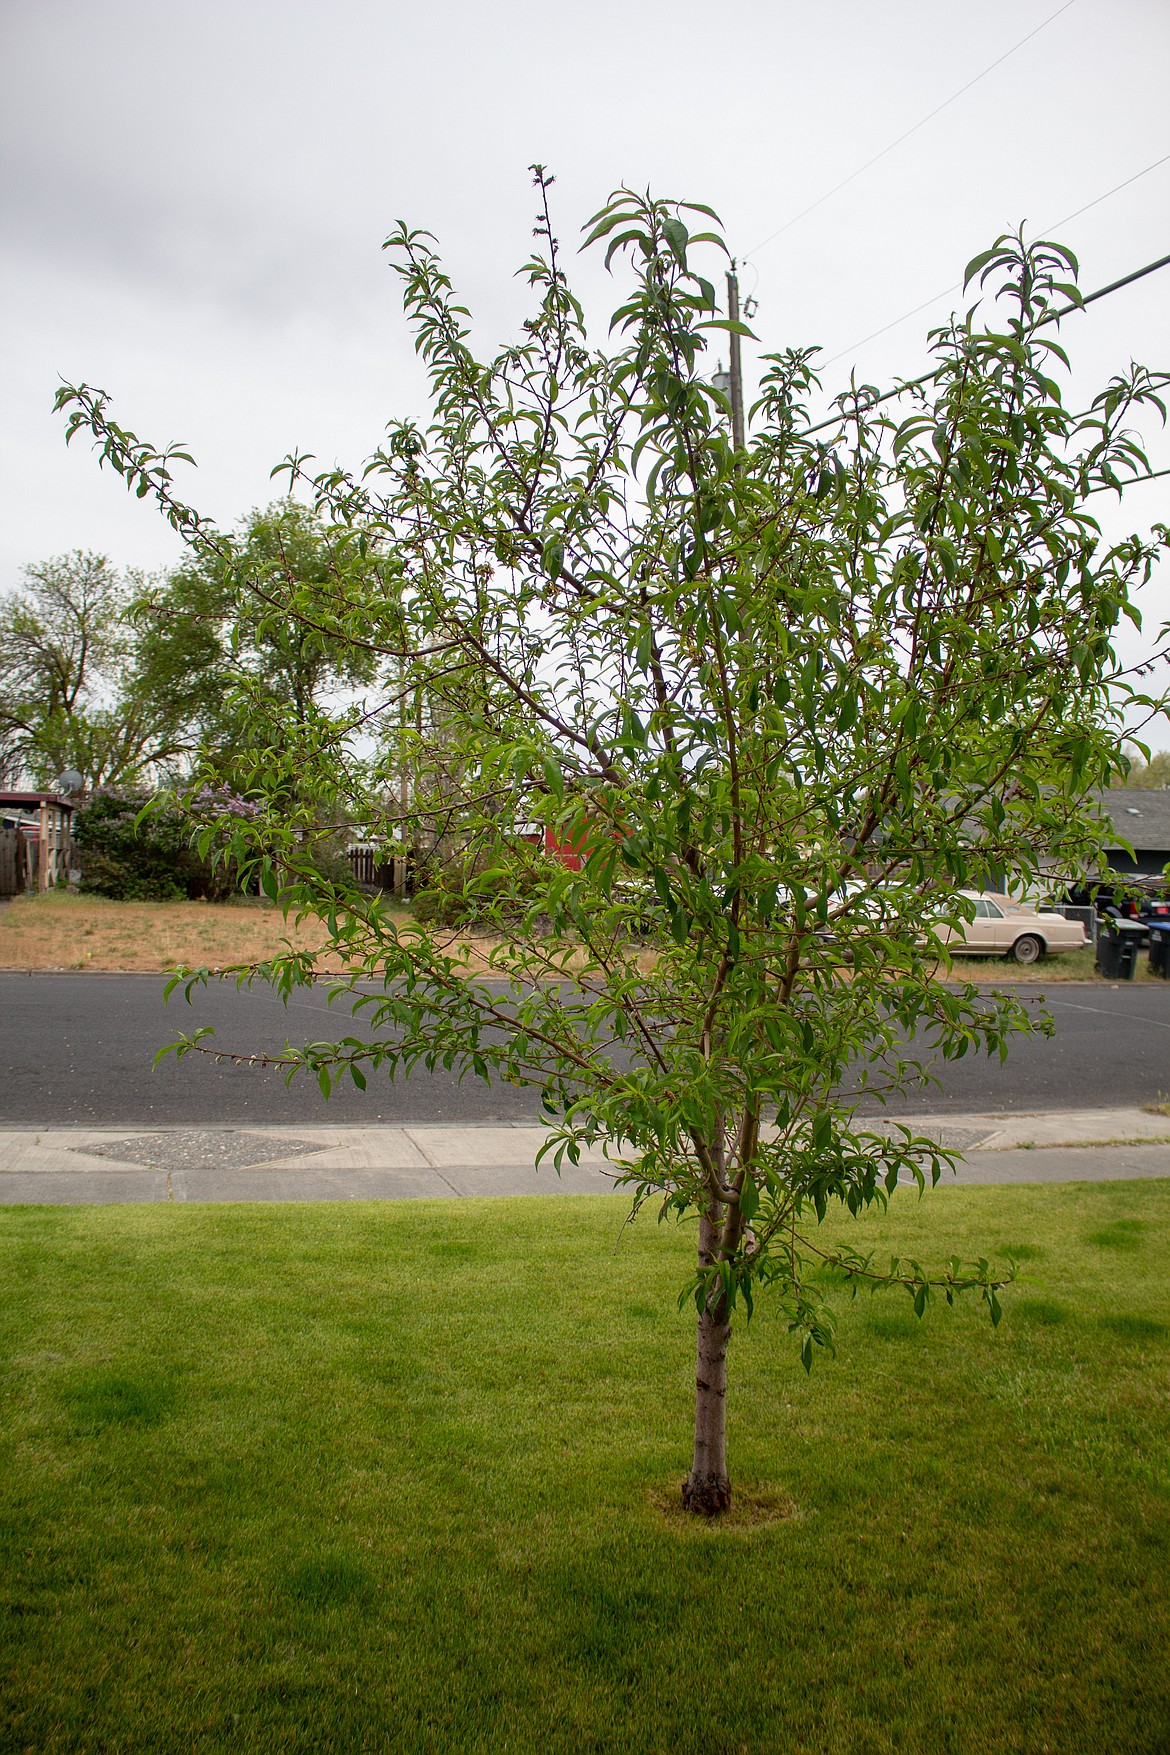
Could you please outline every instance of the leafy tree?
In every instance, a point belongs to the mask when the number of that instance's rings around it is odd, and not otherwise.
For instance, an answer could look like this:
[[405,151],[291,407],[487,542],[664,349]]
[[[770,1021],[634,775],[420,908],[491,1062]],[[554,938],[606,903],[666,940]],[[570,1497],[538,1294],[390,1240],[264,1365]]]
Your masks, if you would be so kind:
[[217,655],[198,619],[157,592],[150,615],[132,614],[134,592],[143,588],[142,579],[117,573],[104,556],[77,551],[25,569],[26,586],[0,602],[0,739],[6,747],[9,773],[26,772],[38,786],[48,786],[67,767],[80,771],[88,787],[135,782],[192,754],[200,736],[199,704],[214,699],[217,691],[204,680]]
[[1147,790],[1170,790],[1170,751],[1161,751],[1151,755],[1148,763],[1138,759],[1132,760],[1128,772],[1115,780],[1114,784],[1124,788]]
[[91,710],[92,696],[127,664],[129,641],[122,619],[128,598],[127,587],[103,556],[78,551],[25,569],[26,589],[12,593],[0,606],[0,715],[13,751],[12,765],[19,761],[38,781],[47,785],[60,770],[84,760],[87,778],[117,762],[118,728],[99,710]]
[[[781,1300],[806,1364],[834,1339],[825,1283],[901,1288],[920,1315],[933,1298],[972,1289],[998,1319],[1000,1273],[987,1263],[878,1263],[847,1242],[848,1218],[892,1197],[901,1178],[934,1183],[949,1159],[936,1142],[865,1123],[862,1099],[889,1098],[925,1075],[916,1031],[943,1057],[1005,1052],[1013,1034],[1043,1028],[1016,998],[952,981],[940,939],[993,869],[1090,871],[1104,833],[1088,798],[1119,766],[1123,705],[1136,699],[1112,644],[1156,553],[1151,540],[1104,541],[1090,511],[1094,493],[1149,470],[1128,425],[1162,382],[1133,367],[1078,413],[1063,404],[1054,317],[1077,300],[1074,259],[1059,246],[1005,237],[968,269],[993,300],[932,332],[933,376],[888,398],[851,385],[824,425],[811,417],[815,349],[770,354],[744,448],[732,444],[727,401],[704,377],[707,338],[727,328],[700,262],[720,245],[708,210],[619,192],[592,224],[588,241],[633,264],[608,348],[591,347],[548,220],[547,179],[539,169],[541,242],[526,268],[535,304],[519,343],[482,362],[428,236],[399,227],[390,240],[434,398],[428,427],[398,421],[359,478],[287,460],[329,530],[328,582],[283,599],[284,613],[390,665],[396,682],[382,710],[403,755],[420,731],[408,705],[424,700],[445,752],[443,782],[382,813],[385,834],[417,837],[439,812],[507,932],[481,980],[440,925],[398,928],[377,903],[333,891],[312,868],[303,817],[286,809],[289,771],[311,774],[317,794],[358,799],[369,822],[380,806],[360,744],[370,722],[339,711],[303,725],[290,709],[246,800],[205,821],[288,907],[318,911],[350,964],[355,1033],[276,1057],[322,1083],[447,1064],[541,1088],[555,1163],[604,1138],[639,1210],[696,1223],[697,1411],[686,1504],[709,1515],[729,1504],[724,1394],[731,1323],[767,1287]],[[138,493],[151,493],[198,553],[240,565],[241,550],[175,497],[167,460],[112,422],[104,394],[80,385],[58,399]],[[286,991],[312,974],[311,959],[289,953],[263,972]],[[535,860],[530,825],[546,828],[581,861]]]
[[[235,571],[224,556],[206,550],[154,581],[115,572],[105,556],[76,552],[24,570],[28,586],[0,603],[0,746],[9,772],[25,771],[44,786],[66,767],[77,767],[90,787],[126,785],[189,764],[200,750],[213,755],[221,774],[228,779],[279,731],[286,708],[306,727],[324,696],[374,679],[378,655],[338,643],[304,621],[305,599],[330,579],[325,531],[307,507],[289,500],[252,512],[239,534]],[[300,594],[301,617],[289,613],[289,602]]]
[[[250,513],[229,549],[200,548],[167,582],[171,594],[194,608],[207,626],[214,627],[231,663],[231,698],[220,705],[226,721],[236,733],[270,716],[273,729],[282,729],[286,713],[298,726],[307,727],[320,703],[338,691],[373,680],[379,666],[377,654],[333,638],[330,626],[333,581],[328,532],[308,507],[291,498]],[[313,626],[312,610],[317,598],[326,626]]]
[[[299,749],[323,728],[328,735],[331,705],[352,699],[358,686],[372,684],[383,665],[375,649],[336,638],[332,630],[334,569],[328,531],[307,506],[289,498],[251,512],[229,544],[202,545],[165,581],[163,606],[172,613],[151,616],[161,630],[173,616],[180,629],[185,618],[193,618],[218,653],[218,662],[203,673],[213,697],[202,704],[202,748],[208,778],[235,794],[247,789],[259,772],[270,780],[288,739]],[[283,762],[287,808],[308,804],[315,785],[313,764]],[[305,822],[315,831],[323,827],[322,811],[307,809]],[[376,590],[376,566],[370,562],[365,589]]]

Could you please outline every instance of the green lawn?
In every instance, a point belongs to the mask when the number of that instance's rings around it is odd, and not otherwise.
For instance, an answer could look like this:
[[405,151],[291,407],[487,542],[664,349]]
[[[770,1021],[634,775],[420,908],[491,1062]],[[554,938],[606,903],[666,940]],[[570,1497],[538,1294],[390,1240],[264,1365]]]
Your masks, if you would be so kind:
[[692,1320],[674,1308],[691,1236],[639,1220],[613,1253],[623,1205],[609,1198],[355,1205],[5,1209],[0,1212],[3,1650],[0,1749],[47,1751],[389,1750],[782,1752],[1163,1751],[1170,1745],[1170,1183],[1146,1182],[899,1194],[893,1219],[864,1225],[870,1241],[929,1258],[1011,1248],[1023,1265],[998,1332],[974,1304],[916,1322],[901,1299],[841,1301],[840,1354],[805,1378],[779,1316],[766,1311],[734,1340],[730,1435],[736,1484],[791,1515],[710,1530],[664,1514],[688,1463]]

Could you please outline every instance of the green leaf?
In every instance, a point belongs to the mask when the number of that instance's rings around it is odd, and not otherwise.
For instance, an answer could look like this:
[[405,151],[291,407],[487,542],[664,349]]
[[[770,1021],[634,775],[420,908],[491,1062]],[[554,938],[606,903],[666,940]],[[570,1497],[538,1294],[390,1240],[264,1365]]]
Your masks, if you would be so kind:
[[703,331],[716,330],[744,337],[751,340],[758,340],[758,337],[750,327],[741,321],[727,318],[715,318],[706,321],[696,326],[697,330]]
[[971,280],[983,270],[998,253],[999,246],[997,245],[980,253],[968,263],[964,272],[963,283],[963,290],[965,291]]
[[563,569],[565,550],[564,543],[560,535],[554,534],[546,539],[542,547],[541,555],[543,570],[550,582],[555,583],[560,579]]
[[681,220],[672,217],[664,222],[663,231],[669,246],[680,268],[686,269],[686,253],[689,236],[688,230]]

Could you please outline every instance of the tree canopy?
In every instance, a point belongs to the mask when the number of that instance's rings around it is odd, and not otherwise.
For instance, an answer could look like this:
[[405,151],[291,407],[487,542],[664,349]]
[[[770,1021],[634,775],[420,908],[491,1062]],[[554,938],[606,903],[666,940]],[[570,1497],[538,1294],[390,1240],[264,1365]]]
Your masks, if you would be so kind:
[[373,679],[378,666],[377,655],[334,640],[328,627],[315,628],[310,611],[316,594],[324,597],[331,578],[327,529],[303,503],[289,498],[252,511],[242,523],[230,548],[202,545],[166,579],[160,610],[176,606],[194,616],[217,644],[219,665],[217,710],[204,742],[225,760],[241,738],[255,740],[258,721],[269,723],[273,733],[282,728],[285,713],[301,728],[310,724],[318,707],[336,694]]
[[140,576],[116,572],[105,555],[76,551],[24,569],[25,586],[0,601],[0,734],[10,776],[27,775],[39,786],[48,787],[64,769],[77,769],[89,789],[156,778],[193,757],[202,737],[209,708],[218,697],[218,644],[196,608],[188,613],[159,585],[145,607],[137,598],[151,587]]
[[[781,1300],[806,1363],[834,1338],[824,1276],[905,1292],[921,1315],[933,1297],[975,1290],[996,1318],[1007,1265],[875,1263],[849,1244],[849,1215],[938,1178],[950,1160],[938,1143],[872,1120],[873,1107],[926,1078],[929,1054],[1006,1053],[1012,1034],[1045,1027],[1010,991],[990,996],[951,976],[944,938],[999,874],[1083,873],[1103,851],[1090,793],[1119,769],[1125,705],[1155,707],[1116,657],[1115,639],[1156,556],[1158,535],[1106,542],[1092,513],[1093,496],[1149,469],[1130,423],[1145,408],[1160,413],[1163,380],[1133,366],[1079,410],[1065,405],[1057,314],[1078,307],[1075,259],[1059,245],[1006,236],[969,266],[973,307],[931,333],[932,376],[891,399],[852,384],[820,421],[815,348],[770,353],[743,447],[733,442],[728,401],[710,381],[707,348],[728,331],[710,275],[723,241],[709,209],[619,191],[590,224],[587,241],[625,276],[608,343],[595,346],[567,281],[539,167],[538,248],[525,266],[534,306],[519,341],[483,361],[429,235],[400,226],[389,241],[433,394],[430,422],[392,421],[385,443],[357,476],[290,457],[283,467],[325,526],[325,576],[282,597],[280,611],[342,652],[374,655],[392,681],[374,708],[323,710],[307,722],[286,705],[242,796],[206,805],[205,823],[286,907],[319,912],[353,972],[333,985],[356,1021],[337,1041],[289,1048],[278,1064],[322,1083],[444,1064],[540,1087],[550,1126],[549,1162],[604,1139],[639,1211],[696,1224],[696,1426],[687,1504],[710,1515],[729,1503],[724,1414],[729,1325],[768,1287]],[[504,925],[483,978],[470,973],[456,937],[325,883],[311,863],[312,816],[292,802],[292,774],[404,847],[455,841],[484,923]],[[216,556],[246,587],[250,557],[176,496],[172,461],[112,422],[104,394],[79,385],[58,400],[136,492],[152,495],[198,556]],[[260,972],[285,990],[315,977],[311,958],[290,952]],[[380,723],[388,756],[378,767],[363,740]]]
[[1170,787],[1170,751],[1165,750],[1151,754],[1147,763],[1139,758],[1132,761],[1127,773],[1118,777],[1115,782],[1116,786],[1144,790],[1164,790]]
[[77,768],[89,789],[146,785],[190,769],[200,753],[228,780],[277,734],[286,709],[304,727],[323,700],[372,680],[379,666],[374,653],[354,651],[320,633],[288,608],[295,597],[323,588],[328,579],[324,528],[305,505],[287,499],[250,513],[234,537],[247,588],[225,556],[205,547],[168,572],[152,578],[117,571],[105,556],[80,551],[25,568],[25,586],[0,602],[0,749],[11,778],[23,773],[44,787],[66,768]]

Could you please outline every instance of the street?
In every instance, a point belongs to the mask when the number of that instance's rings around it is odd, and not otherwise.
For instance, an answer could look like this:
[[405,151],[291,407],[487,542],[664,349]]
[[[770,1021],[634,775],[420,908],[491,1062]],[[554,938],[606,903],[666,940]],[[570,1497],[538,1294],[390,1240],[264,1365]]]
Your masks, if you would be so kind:
[[[11,1127],[138,1126],[456,1124],[510,1123],[539,1117],[539,1093],[437,1071],[392,1084],[386,1074],[373,1076],[364,1095],[347,1081],[327,1103],[311,1078],[300,1076],[287,1088],[280,1073],[190,1056],[180,1064],[171,1056],[152,1072],[152,1056],[175,1035],[211,1023],[217,1045],[229,1051],[278,1053],[287,1037],[297,1043],[347,1034],[347,1013],[328,1007],[323,990],[296,993],[287,1007],[266,987],[240,993],[231,983],[196,992],[189,1007],[178,994],[164,1007],[161,976],[0,973],[0,1125]],[[937,1069],[942,1088],[911,1093],[890,1111],[950,1114],[1139,1106],[1170,1089],[1170,984],[1075,984],[1055,985],[1046,994],[1057,1028],[1055,1038],[1017,1041],[1004,1068],[975,1055]]]

